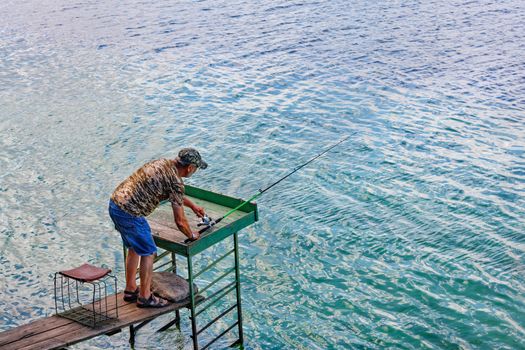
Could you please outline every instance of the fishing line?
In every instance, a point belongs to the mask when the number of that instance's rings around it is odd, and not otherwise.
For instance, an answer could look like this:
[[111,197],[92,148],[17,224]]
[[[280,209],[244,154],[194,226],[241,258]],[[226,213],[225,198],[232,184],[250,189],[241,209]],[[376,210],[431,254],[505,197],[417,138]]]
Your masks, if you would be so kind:
[[210,218],[206,215],[200,220],[202,220],[197,226],[206,226],[200,230],[199,234],[203,233],[220,222],[224,219],[240,209],[241,208],[248,203],[254,200],[296,172],[320,157],[328,152],[348,139],[355,134],[355,133],[344,138],[336,143],[315,156],[306,162],[296,167],[290,172],[276,181],[272,183],[264,189],[259,189],[257,193],[245,201],[229,211],[221,217],[214,220]]

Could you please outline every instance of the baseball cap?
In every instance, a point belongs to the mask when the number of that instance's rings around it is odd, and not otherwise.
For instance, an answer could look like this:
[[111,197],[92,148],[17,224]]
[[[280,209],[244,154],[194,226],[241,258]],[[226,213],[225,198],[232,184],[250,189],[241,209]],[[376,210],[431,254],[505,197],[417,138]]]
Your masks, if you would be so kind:
[[208,165],[202,158],[200,154],[196,149],[192,148],[184,148],[179,151],[178,157],[183,165],[187,165],[192,164],[196,166],[201,169],[206,169]]

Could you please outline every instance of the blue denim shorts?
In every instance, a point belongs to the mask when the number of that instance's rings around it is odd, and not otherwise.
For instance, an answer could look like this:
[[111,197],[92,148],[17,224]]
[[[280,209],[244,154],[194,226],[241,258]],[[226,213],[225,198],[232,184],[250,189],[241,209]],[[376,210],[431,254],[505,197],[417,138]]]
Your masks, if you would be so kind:
[[157,249],[152,236],[150,227],[146,219],[143,217],[134,216],[126,212],[119,207],[111,199],[109,202],[109,214],[114,224],[116,229],[120,232],[123,242],[126,247],[134,250],[139,256],[148,256],[156,253]]

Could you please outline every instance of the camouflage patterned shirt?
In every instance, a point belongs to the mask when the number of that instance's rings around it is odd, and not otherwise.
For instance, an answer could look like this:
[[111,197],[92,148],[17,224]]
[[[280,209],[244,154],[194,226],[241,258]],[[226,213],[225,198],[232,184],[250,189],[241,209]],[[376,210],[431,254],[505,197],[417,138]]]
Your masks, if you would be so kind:
[[184,185],[182,180],[178,173],[175,160],[165,159],[159,159],[147,163],[137,170],[116,188],[111,197],[112,201],[122,209],[130,214],[137,216],[146,216],[152,213],[161,201],[169,199],[170,202],[182,205],[184,193]]

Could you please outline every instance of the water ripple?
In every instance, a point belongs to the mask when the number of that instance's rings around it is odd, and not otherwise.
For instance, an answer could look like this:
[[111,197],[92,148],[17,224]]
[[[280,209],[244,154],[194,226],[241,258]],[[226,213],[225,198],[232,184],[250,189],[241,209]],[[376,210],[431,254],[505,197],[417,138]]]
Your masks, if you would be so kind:
[[[83,2],[68,5],[55,1],[5,2],[0,5],[4,25],[0,29],[0,101],[0,230],[1,296],[0,331],[53,312],[50,283],[53,272],[86,261],[114,266],[123,281],[120,239],[106,218],[107,197],[118,182],[146,160],[170,156],[183,144],[199,147],[211,166],[189,183],[245,198],[330,144],[356,131],[349,141],[260,198],[260,222],[241,233],[246,347],[250,349],[443,348],[486,349],[516,349],[525,347],[525,235],[525,159],[524,86],[523,82],[525,14],[523,2],[456,1],[399,3],[326,1],[264,2],[257,5],[242,1],[172,3],[167,1]],[[154,326],[145,329],[139,347],[188,347],[189,328],[159,336]],[[125,334],[88,341],[86,347],[129,348]],[[218,346],[234,341],[233,335]]]

